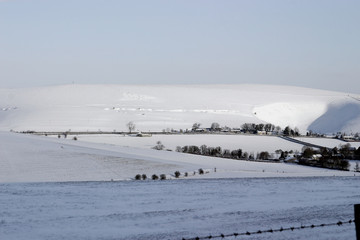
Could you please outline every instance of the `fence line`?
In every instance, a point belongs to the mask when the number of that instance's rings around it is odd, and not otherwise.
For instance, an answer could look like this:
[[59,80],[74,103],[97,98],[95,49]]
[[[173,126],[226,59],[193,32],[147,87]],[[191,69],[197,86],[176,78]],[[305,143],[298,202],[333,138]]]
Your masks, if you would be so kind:
[[341,226],[345,224],[350,224],[355,223],[355,220],[350,219],[352,220],[346,221],[339,221],[335,223],[318,224],[306,225],[302,225],[299,227],[292,227],[284,228],[282,227],[278,229],[260,230],[252,232],[245,232],[228,234],[212,235],[211,235],[204,237],[183,238],[181,239],[184,240],[198,240],[209,239],[224,238],[228,237],[247,236],[261,234],[288,231],[300,230],[307,229],[311,228],[311,229],[315,228],[333,226]]

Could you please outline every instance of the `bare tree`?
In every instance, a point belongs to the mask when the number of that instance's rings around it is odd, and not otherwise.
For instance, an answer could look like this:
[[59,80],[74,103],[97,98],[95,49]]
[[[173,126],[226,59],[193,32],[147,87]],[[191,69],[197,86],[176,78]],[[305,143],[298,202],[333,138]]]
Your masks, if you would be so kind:
[[126,124],[126,125],[129,130],[130,134],[133,130],[135,130],[136,125],[131,121]]
[[360,172],[360,169],[359,164],[357,161],[354,169],[355,172]]
[[153,149],[158,150],[162,150],[166,147],[160,142],[162,141],[157,141],[157,145],[153,147]]
[[259,131],[263,131],[264,129],[264,127],[265,125],[261,123],[256,125],[256,130]]
[[275,129],[276,134],[280,134],[282,129],[281,128],[280,126],[276,126]]
[[197,123],[197,122],[193,124],[192,129],[194,131],[199,128],[200,128],[201,124],[202,123]]
[[265,124],[264,129],[266,132],[273,132],[275,128],[276,127],[272,124],[269,123]]
[[244,132],[254,132],[256,129],[256,124],[252,123],[246,123],[242,125],[241,128],[242,128]]
[[214,131],[218,131],[220,128],[220,124],[216,122],[213,122],[211,125],[211,130]]

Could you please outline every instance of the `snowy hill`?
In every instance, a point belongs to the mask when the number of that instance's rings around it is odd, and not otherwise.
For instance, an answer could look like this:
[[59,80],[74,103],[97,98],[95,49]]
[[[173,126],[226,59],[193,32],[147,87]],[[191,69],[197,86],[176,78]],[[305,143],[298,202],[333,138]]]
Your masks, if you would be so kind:
[[154,85],[150,86],[108,85],[66,85],[59,86],[25,89],[0,89],[0,130],[7,131],[11,129],[18,131],[35,130],[54,131],[79,130],[126,131],[126,123],[133,121],[136,125],[136,130],[143,131],[160,131],[164,129],[190,129],[193,123],[198,122],[204,127],[210,127],[212,122],[217,122],[222,126],[239,127],[244,123],[270,123],[284,127],[288,125],[299,128],[304,133],[308,130],[324,133],[344,132],[351,133],[360,132],[360,97],[343,93],[287,86],[247,85]]
[[257,177],[330,176],[335,175],[351,176],[353,172],[342,172],[281,163],[277,164],[241,161],[198,156],[166,151],[157,151],[150,148],[159,140],[173,150],[177,145],[193,144],[197,145],[206,144],[234,149],[241,148],[248,152],[269,151],[273,153],[276,149],[299,150],[303,147],[275,137],[243,136],[168,136],[164,135],[148,138],[142,138],[99,136],[80,136],[78,141],[61,138],[32,136],[10,133],[10,129],[17,131],[35,130],[40,131],[114,131],[127,131],[126,124],[132,120],[139,131],[160,131],[167,128],[188,129],[196,122],[200,122],[205,127],[209,127],[213,122],[217,122],[222,126],[239,127],[244,123],[252,123],[269,122],[282,127],[289,125],[304,131],[308,129],[327,132],[347,131],[352,132],[360,132],[360,103],[357,96],[351,96],[341,93],[293,87],[256,85],[127,86],[116,85],[68,85],[26,89],[0,89],[0,141],[2,142],[0,152],[0,182],[20,182],[114,180],[132,179],[136,174],[172,174],[176,171],[185,172],[193,172],[201,168],[210,171],[202,178]]

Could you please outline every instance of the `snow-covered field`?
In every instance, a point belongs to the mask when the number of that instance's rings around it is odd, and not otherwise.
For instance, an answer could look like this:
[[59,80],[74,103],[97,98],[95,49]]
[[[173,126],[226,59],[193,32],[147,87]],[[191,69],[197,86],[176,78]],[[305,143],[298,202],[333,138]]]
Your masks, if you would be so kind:
[[[263,177],[288,177],[311,176],[352,176],[359,173],[339,171],[302,166],[294,164],[276,163],[264,163],[217,158],[186,154],[170,151],[159,151],[148,148],[131,147],[100,143],[91,143],[80,140],[76,141],[70,139],[45,137],[1,132],[0,137],[1,143],[0,150],[0,182],[44,182],[83,181],[101,181],[133,179],[136,174],[147,174],[150,178],[151,174],[167,174],[169,179],[176,171],[193,173],[201,168],[210,172],[202,176],[189,174],[191,178],[200,178]],[[267,141],[268,137],[262,137]]]
[[210,147],[215,147],[219,146],[223,149],[227,149],[232,150],[241,149],[246,152],[255,154],[262,151],[267,151],[274,154],[276,150],[281,149],[284,151],[301,151],[303,146],[280,138],[275,136],[242,135],[225,135],[209,134],[205,135],[201,134],[190,135],[192,134],[178,135],[169,135],[157,134],[150,137],[133,137],[126,135],[116,135],[112,134],[110,135],[84,135],[78,136],[78,140],[82,141],[98,143],[104,143],[116,145],[149,149],[155,146],[159,140],[164,145],[166,149],[175,150],[177,146],[195,145],[199,147],[204,144]]
[[[219,146],[223,149],[235,150],[240,149],[254,156],[263,151],[269,152],[272,157],[279,158],[280,154],[276,154],[276,150],[299,152],[302,152],[303,145],[291,142],[275,136],[242,135],[219,135],[215,134],[207,135],[197,134],[193,135],[189,134],[183,135],[154,135],[151,137],[134,137],[127,135],[117,135],[111,134],[97,135],[94,134],[90,135],[85,135],[77,136],[78,140],[81,141],[96,143],[103,143],[120,146],[124,146],[147,149],[153,148],[159,140],[164,145],[165,149],[169,149],[175,151],[177,146],[195,145],[199,147],[204,144],[210,147],[215,147]],[[325,138],[303,137],[296,137],[295,139],[305,142],[325,147],[332,148],[336,147],[340,148],[341,145],[349,144],[353,147],[360,148],[360,142],[350,142],[348,143],[340,140]],[[350,165],[349,170],[353,171],[357,162],[360,164],[359,160],[349,161]]]
[[145,132],[150,131],[160,131],[168,129],[190,129],[195,122],[201,123],[203,127],[210,127],[211,123],[218,122],[221,126],[238,127],[245,123],[271,123],[285,128],[288,124],[293,128],[297,127],[304,133],[309,129],[320,133],[353,132],[360,132],[360,107],[359,96],[342,93],[295,87],[285,86],[253,85],[158,85],[146,86],[110,85],[68,85],[26,89],[0,89],[0,130],[7,131],[11,129],[18,131],[34,130],[41,131],[66,131],[70,129],[74,131],[98,130],[107,131],[126,131],[126,124],[132,120],[136,125],[136,130]]
[[[264,230],[315,224],[334,223],[353,219],[353,204],[359,203],[360,177],[330,177],[312,178],[274,178],[222,179],[153,181],[87,182],[47,183],[20,183],[0,184],[0,239],[15,239],[19,240],[36,239],[95,239],[150,239],[178,239],[252,231]],[[265,233],[260,235],[225,238],[227,239],[270,240],[294,239],[301,240],[313,239],[324,240],[336,240],[340,239],[355,240],[355,229],[354,224],[342,226],[336,226],[290,231],[278,233]]]
[[330,148],[338,147],[338,148],[342,145],[348,144],[348,143],[353,147],[357,148],[360,147],[360,142],[347,142],[336,139],[327,138],[323,138],[305,137],[296,137],[296,139],[302,141]]

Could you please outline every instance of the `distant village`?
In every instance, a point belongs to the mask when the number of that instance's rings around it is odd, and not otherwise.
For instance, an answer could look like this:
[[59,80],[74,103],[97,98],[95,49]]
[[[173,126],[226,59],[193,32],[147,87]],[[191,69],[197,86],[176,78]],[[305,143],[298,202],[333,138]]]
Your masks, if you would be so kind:
[[202,123],[194,123],[191,129],[182,129],[178,130],[170,129],[163,129],[162,133],[204,133],[202,134],[208,133],[241,134],[265,135],[274,136],[286,136],[295,137],[299,136],[316,137],[336,138],[345,141],[360,141],[360,133],[356,133],[348,134],[339,132],[331,135],[327,135],[310,131],[307,132],[306,135],[301,135],[299,129],[295,127],[293,130],[289,125],[283,129],[279,126],[276,126],[270,123],[266,124],[245,123],[239,128],[233,128],[226,126],[222,126],[218,123],[212,123],[210,127],[202,127]]

